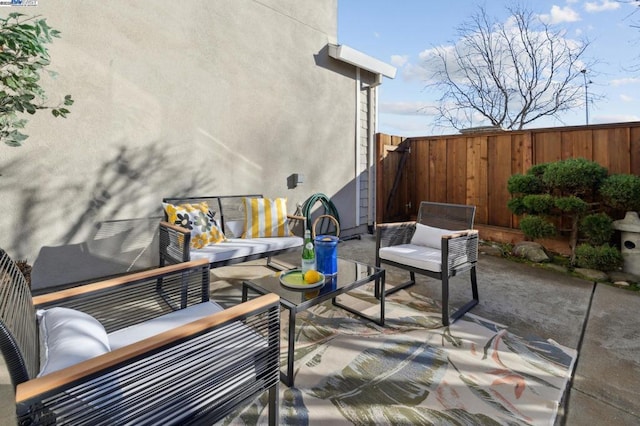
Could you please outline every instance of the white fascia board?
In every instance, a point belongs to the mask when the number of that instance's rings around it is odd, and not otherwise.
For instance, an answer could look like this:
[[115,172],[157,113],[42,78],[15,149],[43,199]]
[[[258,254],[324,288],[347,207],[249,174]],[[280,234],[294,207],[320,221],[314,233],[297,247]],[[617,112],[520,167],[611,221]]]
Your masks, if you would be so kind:
[[380,74],[392,79],[395,78],[397,69],[395,67],[363,53],[348,46],[344,45],[329,44],[329,55],[336,59],[366,70],[375,74]]

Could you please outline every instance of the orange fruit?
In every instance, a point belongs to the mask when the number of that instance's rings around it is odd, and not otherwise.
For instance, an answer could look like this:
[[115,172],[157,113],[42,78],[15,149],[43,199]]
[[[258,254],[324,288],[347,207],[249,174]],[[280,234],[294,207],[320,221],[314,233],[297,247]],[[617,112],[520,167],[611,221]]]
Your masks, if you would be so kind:
[[320,274],[315,270],[308,270],[304,275],[304,281],[309,284],[312,284],[317,282],[320,281]]

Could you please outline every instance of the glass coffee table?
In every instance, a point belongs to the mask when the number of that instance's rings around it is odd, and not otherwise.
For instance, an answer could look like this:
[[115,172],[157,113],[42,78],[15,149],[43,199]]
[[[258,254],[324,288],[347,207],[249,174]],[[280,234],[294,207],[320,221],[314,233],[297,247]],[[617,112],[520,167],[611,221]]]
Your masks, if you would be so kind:
[[[350,260],[338,258],[338,273],[333,276],[326,276],[325,283],[322,287],[305,290],[292,289],[281,284],[279,277],[280,273],[243,282],[242,293],[243,302],[248,299],[249,290],[260,295],[274,293],[280,296],[281,306],[289,311],[288,338],[288,344],[286,360],[286,372],[280,371],[280,380],[290,388],[294,384],[293,371],[295,340],[295,326],[296,314],[330,299],[332,300],[333,305],[380,325],[384,325],[384,315],[385,293],[384,289],[385,277],[385,269]],[[372,317],[336,301],[336,297],[375,280],[375,296],[380,302],[380,317]]]

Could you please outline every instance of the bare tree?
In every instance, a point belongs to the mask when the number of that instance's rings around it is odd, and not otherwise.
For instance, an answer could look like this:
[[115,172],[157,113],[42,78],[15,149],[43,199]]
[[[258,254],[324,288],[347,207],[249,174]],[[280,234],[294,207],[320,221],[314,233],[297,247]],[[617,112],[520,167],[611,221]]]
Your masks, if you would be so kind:
[[434,49],[425,57],[428,68],[435,70],[430,85],[443,92],[437,110],[438,122],[445,122],[459,129],[473,125],[472,117],[480,115],[494,126],[506,129],[521,129],[529,123],[546,116],[558,117],[561,113],[574,108],[584,106],[583,70],[590,69],[592,64],[586,64],[583,57],[589,44],[586,40],[577,41],[568,39],[562,31],[556,30],[532,12],[521,8],[506,8],[512,16],[505,22],[498,22],[489,18],[484,7],[480,7],[470,20],[458,28],[460,39],[455,45]]

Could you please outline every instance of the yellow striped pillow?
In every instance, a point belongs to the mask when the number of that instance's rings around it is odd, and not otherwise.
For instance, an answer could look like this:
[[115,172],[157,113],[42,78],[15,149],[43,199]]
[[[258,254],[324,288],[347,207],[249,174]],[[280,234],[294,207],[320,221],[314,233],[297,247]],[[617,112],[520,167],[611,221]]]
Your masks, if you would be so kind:
[[244,232],[242,238],[281,237],[292,235],[288,227],[287,214],[286,198],[278,198],[274,199],[262,198],[243,198],[245,214]]

